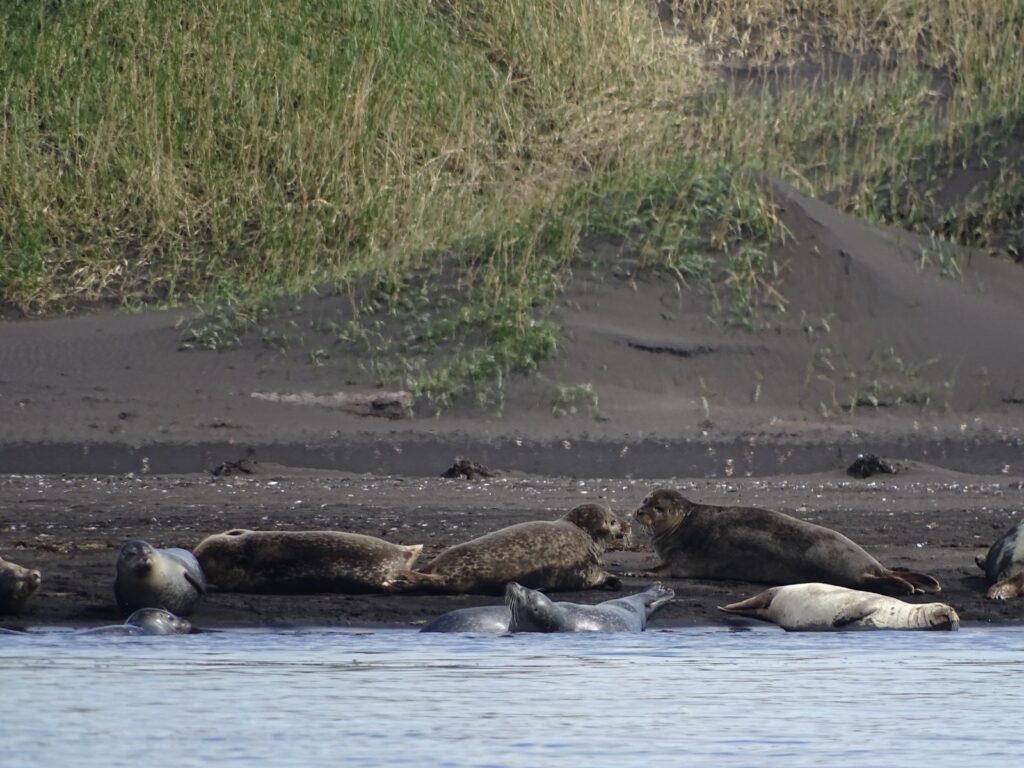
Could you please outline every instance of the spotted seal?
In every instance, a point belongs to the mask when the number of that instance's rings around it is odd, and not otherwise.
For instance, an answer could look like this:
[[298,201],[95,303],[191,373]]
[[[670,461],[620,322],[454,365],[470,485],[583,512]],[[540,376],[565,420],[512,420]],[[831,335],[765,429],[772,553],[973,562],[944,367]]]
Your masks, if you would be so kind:
[[674,490],[658,489],[645,498],[634,514],[637,521],[653,533],[655,550],[664,562],[655,569],[656,575],[686,578],[731,579],[780,585],[810,582],[823,582],[887,594],[935,593],[942,590],[937,580],[927,575],[908,570],[887,568],[850,539],[831,529],[804,521],[779,512],[751,507],[725,507],[693,503]]
[[129,636],[158,636],[180,634],[188,634],[192,632],[192,625],[188,620],[177,616],[167,610],[156,608],[142,608],[133,612],[123,624],[93,628],[79,631],[78,635]]
[[398,574],[387,586],[391,591],[442,594],[478,593],[499,595],[504,593],[506,584],[514,580],[528,587],[559,591],[571,591],[598,587],[619,588],[620,580],[605,571],[600,564],[603,552],[616,540],[628,534],[630,526],[603,504],[587,503],[576,507],[556,521],[532,521],[509,526],[446,549],[423,568]]
[[1011,528],[991,546],[986,557],[976,556],[976,563],[985,572],[991,585],[987,591],[986,598],[994,600],[1005,600],[1024,596],[1024,519]]
[[39,588],[41,581],[41,575],[38,570],[27,568],[0,558],[0,615],[15,615],[21,613],[27,601]]
[[951,606],[943,603],[911,604],[893,597],[822,583],[804,583],[771,588],[743,601],[719,607],[722,611],[772,622],[788,631],[862,630],[875,629],[910,630],[955,630],[959,628],[959,616]]
[[422,550],[422,545],[400,545],[367,535],[335,531],[258,531],[236,529],[207,537],[193,550],[211,582],[224,591],[260,593],[311,593],[315,592],[362,593],[381,591],[382,585],[398,572],[411,568]]
[[659,583],[652,584],[637,594],[592,605],[579,604],[567,602],[555,602],[539,591],[526,588],[514,582],[507,585],[505,600],[511,614],[508,630],[514,633],[522,632],[641,632],[645,630],[648,617],[656,610],[674,598],[674,591]]
[[119,607],[126,615],[140,608],[161,608],[180,616],[192,615],[206,593],[206,580],[202,567],[190,551],[178,548],[156,548],[143,540],[132,540],[123,544],[119,551],[114,586],[115,596]]

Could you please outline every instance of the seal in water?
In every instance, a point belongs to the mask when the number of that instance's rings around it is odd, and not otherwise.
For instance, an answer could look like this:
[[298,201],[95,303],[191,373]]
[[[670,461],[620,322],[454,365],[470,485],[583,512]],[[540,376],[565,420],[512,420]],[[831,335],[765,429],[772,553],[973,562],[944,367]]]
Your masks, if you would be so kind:
[[788,631],[862,630],[873,629],[912,630],[955,630],[959,628],[959,617],[952,607],[943,603],[911,604],[893,597],[822,583],[805,583],[772,588],[741,602],[719,607],[722,611],[772,622]]
[[30,569],[0,558],[0,615],[16,615],[23,610],[26,602],[37,590],[41,582],[41,575],[38,570]]
[[656,610],[674,598],[674,591],[659,583],[652,584],[640,593],[630,596],[607,601],[594,605],[589,605],[566,602],[554,602],[541,592],[526,588],[515,582],[506,585],[506,603],[511,613],[509,632],[641,632],[645,630],[648,617]]
[[499,634],[508,632],[511,613],[508,607],[502,606],[483,606],[462,608],[453,610],[435,618],[421,628],[420,632],[438,632],[453,633],[457,632]]
[[188,620],[177,616],[167,610],[155,608],[142,608],[133,612],[123,624],[82,630],[76,634],[83,635],[128,636],[188,634],[192,632],[192,625]]
[[986,573],[991,585],[986,594],[987,599],[998,600],[1012,599],[1024,595],[1024,519],[1011,528],[990,547],[986,557],[976,556],[976,562]]
[[620,580],[604,571],[601,565],[602,554],[609,545],[628,534],[631,527],[603,504],[587,503],[576,507],[557,521],[534,521],[509,526],[446,549],[423,568],[399,574],[387,584],[390,591],[442,594],[478,593],[501,595],[507,583],[517,581],[529,587],[558,591],[570,591],[599,587],[618,589]]
[[422,545],[397,545],[375,537],[338,531],[256,531],[236,529],[207,537],[193,550],[211,582],[224,591],[262,593],[309,593],[314,592],[361,593],[381,591],[383,584],[397,573],[411,568],[422,549]]
[[126,614],[141,608],[161,608],[178,615],[190,615],[195,611],[206,592],[206,579],[198,561],[189,551],[177,548],[158,549],[141,540],[132,540],[121,546],[118,556],[114,589],[118,606]]
[[887,568],[851,540],[834,530],[797,519],[783,513],[752,507],[723,507],[693,503],[674,490],[657,489],[646,498],[635,512],[636,521],[653,533],[655,550],[663,561],[654,572],[659,576],[674,576],[682,578],[731,579],[774,584],[824,582],[887,594],[935,593],[942,590],[937,580],[927,575],[907,570]]

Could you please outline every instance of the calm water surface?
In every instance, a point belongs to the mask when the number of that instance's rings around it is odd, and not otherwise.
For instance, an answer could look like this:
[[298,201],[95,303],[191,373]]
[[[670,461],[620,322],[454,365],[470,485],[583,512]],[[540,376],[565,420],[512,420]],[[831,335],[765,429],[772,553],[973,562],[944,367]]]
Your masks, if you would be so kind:
[[641,635],[523,635],[495,637],[420,634],[410,631],[263,633],[235,632],[163,638],[82,637],[60,632],[0,637],[0,766],[310,766],[647,765],[784,766],[837,765],[1024,766],[1024,629],[969,629],[954,633],[788,634],[771,627],[742,631],[718,628],[652,631]]

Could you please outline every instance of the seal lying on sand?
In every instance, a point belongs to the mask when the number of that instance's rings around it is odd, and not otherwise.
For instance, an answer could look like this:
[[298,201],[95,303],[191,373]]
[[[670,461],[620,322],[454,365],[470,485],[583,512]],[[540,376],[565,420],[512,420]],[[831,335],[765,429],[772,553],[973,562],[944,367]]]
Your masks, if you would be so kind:
[[206,581],[203,571],[195,557],[187,550],[176,548],[157,549],[141,539],[125,542],[120,549],[117,562],[114,589],[118,606],[126,614],[141,608],[161,608],[178,615],[190,615],[195,611],[206,592]]
[[142,608],[133,612],[127,619],[124,624],[93,628],[79,631],[79,635],[131,636],[154,635],[189,634],[192,630],[192,625],[187,619],[181,618],[166,610],[155,608]]
[[37,590],[41,582],[41,575],[38,570],[26,568],[0,558],[0,615],[15,615],[22,611],[26,602]]
[[651,493],[635,512],[636,521],[653,532],[655,550],[664,562],[654,571],[658,575],[684,578],[731,579],[774,584],[791,584],[817,581],[888,594],[934,593],[941,591],[939,583],[931,576],[907,570],[887,568],[851,540],[834,530],[797,519],[783,513],[752,507],[723,507],[693,503],[674,490],[658,489]]
[[381,591],[382,585],[397,573],[411,568],[422,549],[422,545],[397,545],[372,536],[336,531],[256,531],[237,529],[207,537],[193,550],[211,582],[224,591],[262,593],[312,593],[316,592],[361,593]]
[[1024,595],[1024,519],[1011,528],[990,547],[986,557],[976,556],[976,562],[986,573],[991,586],[986,593],[987,599],[1000,600],[1016,598]]
[[509,526],[446,549],[423,568],[399,574],[387,584],[390,591],[442,594],[478,593],[499,595],[504,593],[506,583],[517,581],[531,588],[568,591],[599,587],[618,588],[620,581],[603,570],[601,563],[602,554],[609,545],[629,532],[630,526],[602,504],[587,503],[576,507],[557,521],[534,521]]
[[606,601],[596,605],[588,605],[565,602],[553,602],[541,592],[526,588],[514,582],[506,586],[506,603],[511,613],[509,632],[641,632],[645,630],[648,617],[656,610],[674,598],[674,591],[658,583],[650,585],[643,591],[632,596]]
[[720,607],[723,612],[747,616],[772,622],[788,631],[860,630],[873,629],[913,630],[955,630],[959,628],[959,617],[953,608],[943,603],[911,604],[892,597],[821,583],[805,583],[772,588],[743,601]]

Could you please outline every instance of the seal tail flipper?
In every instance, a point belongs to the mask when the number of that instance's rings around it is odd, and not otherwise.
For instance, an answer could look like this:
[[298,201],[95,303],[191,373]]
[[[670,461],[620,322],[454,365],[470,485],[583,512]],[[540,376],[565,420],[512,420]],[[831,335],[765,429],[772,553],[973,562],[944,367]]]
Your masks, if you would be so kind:
[[769,608],[775,595],[775,591],[770,589],[756,595],[745,600],[723,606],[718,606],[718,609],[724,612],[748,616],[755,618],[763,618],[762,614]]
[[926,574],[905,569],[896,568],[898,569],[890,569],[895,575],[911,584],[914,588],[914,593],[937,593],[941,592],[941,585],[936,579]]
[[995,583],[988,590],[986,594],[986,599],[997,600],[1004,600],[1019,597],[1024,593],[1024,571],[1011,577]]
[[418,544],[414,545],[406,545],[402,547],[404,554],[407,569],[412,569],[412,567],[422,552],[423,546],[422,544]]

